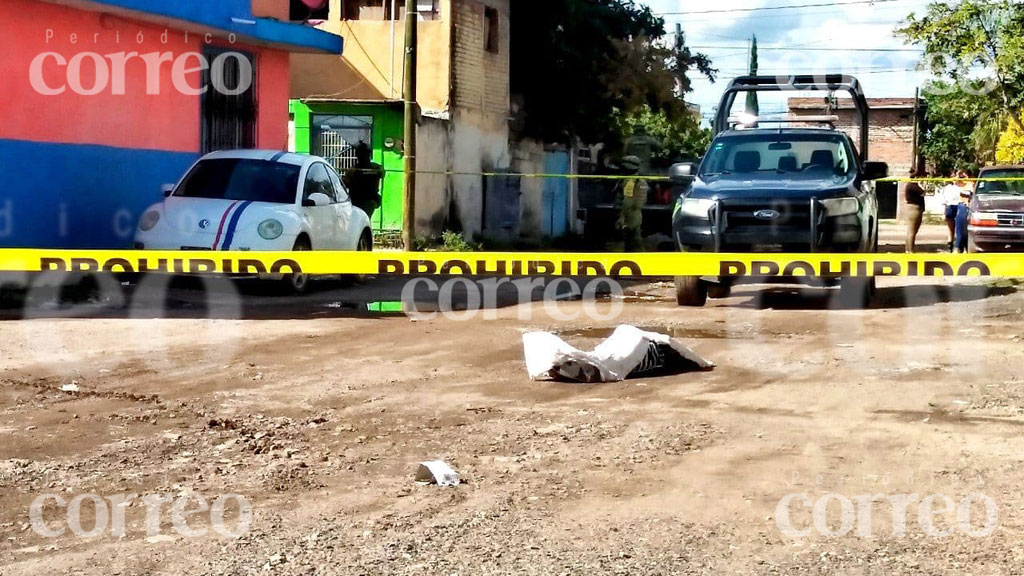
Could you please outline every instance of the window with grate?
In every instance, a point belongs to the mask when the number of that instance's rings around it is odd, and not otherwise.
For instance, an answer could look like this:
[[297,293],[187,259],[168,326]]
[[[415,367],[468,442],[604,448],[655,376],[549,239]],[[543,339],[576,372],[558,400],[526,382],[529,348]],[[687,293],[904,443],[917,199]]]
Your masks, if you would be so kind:
[[488,52],[496,54],[500,52],[500,23],[498,10],[493,8],[485,8],[485,47]]
[[206,88],[201,97],[201,150],[203,154],[219,150],[242,149],[254,149],[257,145],[257,129],[258,113],[256,68],[253,54],[242,51],[208,46],[203,48],[203,54],[210,65],[202,73],[202,86]]
[[[405,18],[405,0],[342,0],[342,20],[390,20],[397,19],[401,20]],[[416,5],[420,20],[436,20],[440,18],[440,0],[417,0]]]

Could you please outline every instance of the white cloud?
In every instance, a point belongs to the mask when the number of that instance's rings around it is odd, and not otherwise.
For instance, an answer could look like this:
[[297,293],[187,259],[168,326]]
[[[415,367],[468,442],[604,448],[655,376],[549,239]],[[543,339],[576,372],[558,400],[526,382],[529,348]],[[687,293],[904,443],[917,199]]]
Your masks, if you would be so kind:
[[[744,74],[748,66],[746,46],[752,34],[756,34],[760,45],[759,56],[760,72],[772,74],[839,72],[854,74],[860,78],[869,97],[912,96],[924,77],[913,70],[918,59],[917,54],[904,52],[814,51],[813,48],[848,49],[900,49],[907,48],[892,31],[910,12],[924,10],[929,0],[901,0],[885,4],[806,8],[798,10],[781,10],[665,16],[669,29],[674,29],[676,21],[682,23],[688,45],[709,55],[720,72],[720,81],[714,85],[704,80],[694,80],[695,91],[689,98],[707,111],[717,104],[723,85],[733,77]],[[656,13],[759,8],[779,4],[765,0],[717,0],[713,4],[694,0],[641,0]],[[804,0],[791,0],[787,4],[814,3]],[[784,98],[779,97],[776,106],[781,106]]]

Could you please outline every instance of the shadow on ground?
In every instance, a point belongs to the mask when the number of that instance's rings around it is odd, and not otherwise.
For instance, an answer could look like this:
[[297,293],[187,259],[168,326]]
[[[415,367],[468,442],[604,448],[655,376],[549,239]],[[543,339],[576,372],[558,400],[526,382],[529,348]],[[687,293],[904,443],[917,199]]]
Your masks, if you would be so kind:
[[[483,309],[499,309],[542,300],[572,300],[584,297],[604,299],[610,295],[609,282],[586,278],[542,278],[510,280],[478,277],[392,278],[371,278],[361,282],[327,279],[311,282],[307,292],[300,295],[290,294],[276,283],[254,280],[233,280],[220,277],[178,277],[151,275],[130,282],[108,276],[98,279],[91,277],[69,278],[62,286],[36,285],[30,278],[28,287],[6,285],[0,292],[0,320],[59,318],[119,318],[234,319],[258,320],[269,319],[303,319],[339,317],[379,318]],[[620,285],[631,286],[642,282],[625,280]]]
[[[993,297],[1009,295],[1019,290],[1014,285],[992,286],[972,284],[941,285],[922,284],[918,285],[883,287],[878,288],[869,309],[900,309],[928,307],[938,304],[978,301]],[[751,286],[734,289],[732,295],[741,299],[737,306],[744,308],[763,310],[769,309],[788,310],[839,310],[839,288],[802,287],[798,286],[777,286],[763,287]]]

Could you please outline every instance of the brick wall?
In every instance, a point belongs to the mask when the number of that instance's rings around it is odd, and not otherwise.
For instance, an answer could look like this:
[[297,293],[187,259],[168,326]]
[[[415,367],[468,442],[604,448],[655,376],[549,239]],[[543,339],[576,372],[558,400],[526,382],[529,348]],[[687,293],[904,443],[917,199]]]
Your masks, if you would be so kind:
[[[453,78],[453,102],[455,106],[507,118],[509,107],[509,14],[510,0],[453,0],[452,8],[454,25],[452,62]],[[497,53],[488,51],[486,45],[487,23],[485,16],[485,8],[495,8],[498,14],[499,39]]]
[[[869,160],[889,163],[890,176],[905,176],[913,164],[913,151],[914,127],[912,98],[906,106],[894,107],[874,107],[869,99],[871,109],[869,121]],[[831,113],[839,118],[837,128],[847,132],[855,144],[859,144],[860,130],[853,108],[844,108]],[[825,107],[813,108],[806,105],[807,99],[790,99],[790,113],[800,115],[825,115]]]

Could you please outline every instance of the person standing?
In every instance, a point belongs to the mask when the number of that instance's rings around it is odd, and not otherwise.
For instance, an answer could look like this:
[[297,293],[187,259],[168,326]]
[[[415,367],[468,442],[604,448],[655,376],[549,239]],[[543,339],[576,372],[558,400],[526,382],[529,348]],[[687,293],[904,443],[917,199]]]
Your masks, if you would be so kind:
[[959,209],[961,203],[960,196],[963,189],[961,179],[963,172],[951,174],[950,182],[939,190],[941,202],[944,210],[944,216],[947,227],[947,252],[954,253],[956,236],[956,221]]
[[904,183],[903,198],[904,202],[903,209],[907,226],[906,243],[906,253],[914,253],[916,249],[916,239],[922,225],[925,208],[925,192],[920,183],[913,180],[924,177],[924,171],[918,168],[912,168],[909,173],[911,181]]
[[967,181],[968,175],[965,173],[961,173],[962,180],[958,182],[959,192],[958,203],[956,207],[955,228],[955,253],[967,253],[969,249],[968,238],[969,231],[968,226],[970,218],[970,205],[973,194],[973,190],[971,184]]
[[637,126],[632,136],[627,139],[624,146],[626,157],[635,157],[639,160],[641,173],[649,174],[652,168],[652,164],[655,156],[662,151],[662,144],[658,139],[648,134],[646,128],[642,126]]
[[625,252],[638,252],[643,251],[643,238],[642,234],[643,208],[647,203],[649,187],[647,181],[639,177],[642,165],[641,159],[635,156],[626,156],[621,161],[621,165],[625,174],[632,177],[622,180],[617,188],[616,201],[620,214],[615,226],[621,233],[625,247]]
[[382,198],[380,194],[380,188],[384,173],[382,166],[371,161],[371,149],[361,140],[355,148],[356,162],[355,166],[346,171],[343,181],[354,205],[364,211],[371,220],[375,210],[381,206]]

